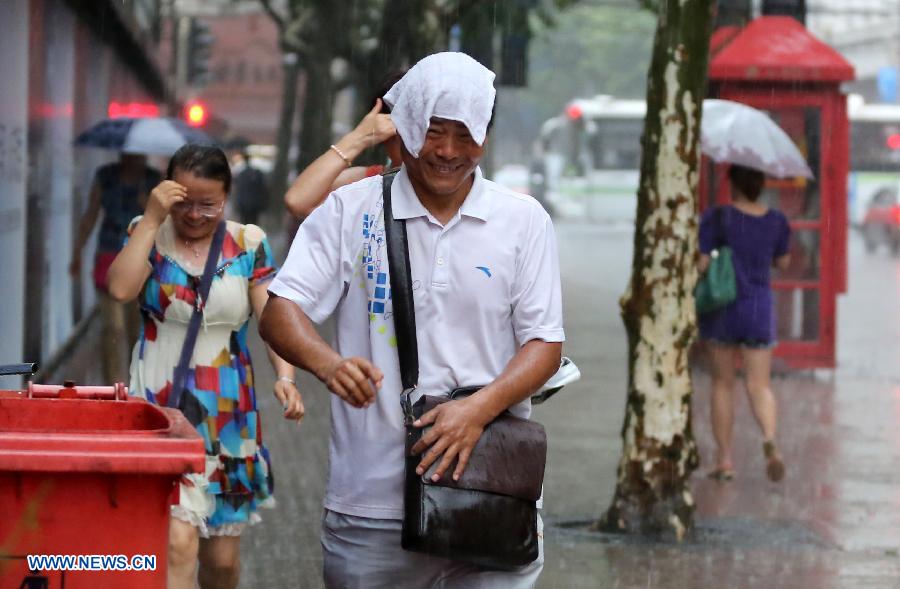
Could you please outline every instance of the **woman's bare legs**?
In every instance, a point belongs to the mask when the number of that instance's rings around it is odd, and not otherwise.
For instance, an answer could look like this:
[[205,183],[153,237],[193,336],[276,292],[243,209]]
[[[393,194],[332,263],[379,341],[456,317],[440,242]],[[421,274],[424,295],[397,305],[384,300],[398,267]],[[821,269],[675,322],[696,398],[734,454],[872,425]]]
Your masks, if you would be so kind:
[[771,480],[777,481],[784,477],[784,468],[782,460],[775,445],[775,439],[777,423],[777,405],[770,386],[771,354],[771,349],[762,349],[742,348],[742,355],[746,373],[747,392],[753,413],[764,437],[764,451],[767,461],[767,474]]
[[732,449],[732,441],[734,417],[734,406],[733,391],[735,379],[735,348],[732,346],[710,343],[709,347],[712,361],[712,386],[711,419],[713,433],[717,446],[716,465],[713,473],[729,473],[733,470]]
[[746,384],[749,399],[753,413],[766,441],[774,440],[776,429],[777,412],[775,400],[770,385],[771,349],[761,349],[741,348],[746,374]]
[[240,574],[240,560],[239,556],[240,536],[214,536],[208,539],[201,539],[199,553],[200,566],[199,573],[199,581],[201,589],[235,589],[238,585]]
[[197,565],[199,541],[199,534],[197,528],[190,524],[170,516],[168,555],[167,585],[168,589],[194,589],[196,585]]

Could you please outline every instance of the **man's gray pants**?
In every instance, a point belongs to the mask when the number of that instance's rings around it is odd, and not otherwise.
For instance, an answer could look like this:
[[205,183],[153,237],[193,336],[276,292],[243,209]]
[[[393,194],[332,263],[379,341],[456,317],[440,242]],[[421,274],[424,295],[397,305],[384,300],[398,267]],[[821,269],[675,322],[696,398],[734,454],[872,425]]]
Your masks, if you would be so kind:
[[539,557],[535,562],[514,571],[494,571],[468,564],[403,550],[401,546],[401,521],[358,517],[325,510],[322,526],[321,539],[324,561],[324,581],[327,589],[431,589],[530,589],[534,587],[543,567],[544,560],[542,520],[538,515]]

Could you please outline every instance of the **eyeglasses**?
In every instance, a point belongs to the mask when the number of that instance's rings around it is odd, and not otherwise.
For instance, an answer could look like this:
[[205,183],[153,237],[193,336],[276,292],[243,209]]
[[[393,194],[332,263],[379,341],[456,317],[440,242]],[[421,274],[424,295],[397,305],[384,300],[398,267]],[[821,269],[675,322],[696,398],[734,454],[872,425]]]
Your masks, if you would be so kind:
[[208,218],[216,217],[223,209],[224,205],[224,200],[217,205],[202,204],[192,201],[182,201],[172,205],[172,210],[179,213],[186,214],[195,209],[198,215]]

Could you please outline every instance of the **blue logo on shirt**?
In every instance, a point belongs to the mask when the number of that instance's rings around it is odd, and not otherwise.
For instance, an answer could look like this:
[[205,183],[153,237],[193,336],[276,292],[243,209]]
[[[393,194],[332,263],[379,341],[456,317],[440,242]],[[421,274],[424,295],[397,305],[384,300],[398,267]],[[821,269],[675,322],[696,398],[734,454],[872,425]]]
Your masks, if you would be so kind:
[[475,268],[485,273],[486,276],[490,278],[492,275],[490,270],[488,267],[480,266]]
[[387,274],[379,272],[376,281],[376,286],[374,290],[373,296],[369,298],[368,305],[369,312],[375,314],[383,314],[385,311],[385,303],[390,297],[390,289],[387,284]]

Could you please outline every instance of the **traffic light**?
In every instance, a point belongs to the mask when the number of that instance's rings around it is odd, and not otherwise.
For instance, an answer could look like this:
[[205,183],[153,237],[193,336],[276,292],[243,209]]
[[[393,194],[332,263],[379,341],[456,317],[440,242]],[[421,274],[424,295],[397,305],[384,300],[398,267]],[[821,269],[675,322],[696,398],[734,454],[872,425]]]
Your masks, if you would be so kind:
[[194,86],[204,86],[210,81],[210,60],[215,39],[210,30],[210,25],[195,18],[190,19],[186,48],[187,53],[186,66],[186,79],[188,84]]
[[761,10],[762,15],[767,16],[791,16],[803,24],[806,23],[807,8],[805,0],[763,0]]
[[208,119],[208,110],[206,106],[203,102],[196,100],[188,102],[185,106],[184,113],[186,121],[191,127],[201,127],[205,125]]
[[[527,85],[528,50],[531,33],[529,14],[538,7],[538,0],[506,0],[500,24],[497,23],[497,9],[494,3],[482,3],[465,12],[458,23],[459,31],[458,36],[461,50],[489,69],[497,71],[497,62],[499,57],[498,85],[521,87]],[[498,56],[495,51],[495,38],[499,31],[500,51]]]
[[498,78],[498,84],[503,86],[520,87],[527,87],[528,59],[528,49],[530,37],[530,33],[526,31],[504,31],[501,38],[501,66]]
[[498,77],[498,84],[502,86],[523,87],[527,85],[528,62],[528,51],[531,34],[531,27],[528,14],[538,6],[536,0],[515,0],[509,9],[510,13],[501,33],[500,69]]

